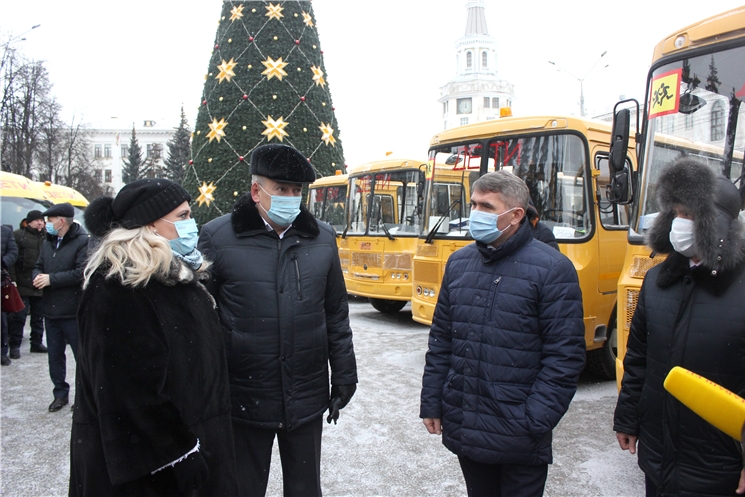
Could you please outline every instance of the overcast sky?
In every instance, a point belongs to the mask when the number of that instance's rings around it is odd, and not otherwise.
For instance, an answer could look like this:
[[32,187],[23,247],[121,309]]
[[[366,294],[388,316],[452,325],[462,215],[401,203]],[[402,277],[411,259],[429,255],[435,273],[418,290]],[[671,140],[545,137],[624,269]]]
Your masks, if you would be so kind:
[[[0,25],[5,43],[8,33],[18,36],[34,25],[41,24],[13,45],[29,57],[46,61],[54,89],[66,117],[74,115],[98,126],[115,116],[124,128],[149,118],[175,127],[182,103],[193,126],[221,10],[222,0],[130,0],[124,1],[82,0],[4,0]],[[351,0],[316,0],[312,2],[347,164],[353,165],[384,158],[387,150],[399,157],[425,158],[431,136],[442,129],[439,89],[455,75],[454,42],[465,33],[466,0],[378,0],[370,3]],[[584,79],[585,106],[589,115],[609,111],[621,95],[643,98],[644,82],[654,46],[668,35],[696,21],[738,6],[742,0],[660,2],[656,0],[626,0],[622,2],[599,2],[595,0],[509,1],[485,0],[488,31],[497,41],[499,77],[516,86],[515,115],[579,114],[580,78]],[[547,61],[551,60],[567,72],[560,72]]]

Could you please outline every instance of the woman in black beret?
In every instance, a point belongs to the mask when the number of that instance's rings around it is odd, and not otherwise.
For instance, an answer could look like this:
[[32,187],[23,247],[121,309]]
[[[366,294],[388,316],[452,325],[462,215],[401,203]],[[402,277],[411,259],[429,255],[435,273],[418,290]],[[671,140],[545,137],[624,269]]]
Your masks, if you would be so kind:
[[115,198],[101,197],[93,201],[85,211],[85,222],[92,234],[100,239],[84,271],[84,293],[78,313],[79,333],[75,398],[71,444],[70,496],[174,496],[178,495],[235,496],[235,465],[230,418],[230,401],[225,352],[214,301],[201,283],[208,265],[196,249],[197,227],[190,215],[190,196],[180,185],[164,179],[144,179],[127,184]]

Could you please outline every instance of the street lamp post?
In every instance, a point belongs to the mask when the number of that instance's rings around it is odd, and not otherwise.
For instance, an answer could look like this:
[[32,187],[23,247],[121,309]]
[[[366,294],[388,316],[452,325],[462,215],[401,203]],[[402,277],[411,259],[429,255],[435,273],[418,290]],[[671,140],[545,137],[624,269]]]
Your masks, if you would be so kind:
[[593,75],[603,69],[607,68],[610,64],[607,64],[594,73],[593,71],[602,58],[607,54],[607,51],[604,51],[592,66],[588,72],[586,73],[584,77],[580,78],[558,65],[554,62],[548,60],[548,63],[556,67],[558,71],[562,71],[579,81],[580,85],[580,112],[582,117],[585,117],[584,95],[583,86],[584,81],[589,77]]

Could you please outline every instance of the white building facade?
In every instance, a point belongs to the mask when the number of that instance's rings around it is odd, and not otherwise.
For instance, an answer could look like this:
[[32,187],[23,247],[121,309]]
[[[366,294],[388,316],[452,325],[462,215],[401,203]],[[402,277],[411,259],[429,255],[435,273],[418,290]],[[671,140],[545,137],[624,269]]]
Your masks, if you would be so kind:
[[456,61],[456,76],[441,88],[441,95],[438,100],[442,107],[443,129],[500,118],[500,109],[512,107],[515,99],[514,86],[505,80],[500,80],[498,75],[496,41],[488,32],[485,14],[485,0],[469,0],[466,4],[468,14],[465,35],[455,42]]
[[[91,155],[94,159],[94,177],[102,186],[107,194],[116,194],[124,185],[122,178],[122,172],[124,165],[124,160],[128,157],[132,131],[132,126],[126,127],[119,127],[113,119],[111,123],[104,123],[99,127],[88,130],[88,137],[91,148]],[[157,177],[164,166],[163,160],[167,157],[167,142],[173,139],[176,130],[172,127],[157,127],[157,123],[151,119],[134,124],[137,141],[141,148],[143,161],[150,170],[148,176]]]

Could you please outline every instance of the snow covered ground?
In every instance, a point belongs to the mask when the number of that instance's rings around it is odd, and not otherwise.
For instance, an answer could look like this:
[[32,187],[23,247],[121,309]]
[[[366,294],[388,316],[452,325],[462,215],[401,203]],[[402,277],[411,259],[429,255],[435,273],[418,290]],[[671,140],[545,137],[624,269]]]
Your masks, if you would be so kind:
[[[418,416],[419,392],[429,329],[412,321],[409,306],[394,316],[381,315],[362,299],[349,302],[360,383],[352,403],[342,411],[337,425],[324,425],[322,484],[324,495],[331,497],[406,496],[466,496],[465,486],[456,457],[441,444],[439,436],[428,435]],[[46,410],[52,399],[52,385],[48,376],[46,354],[28,354],[28,343],[24,341],[21,358],[0,370],[1,408],[0,495],[10,497],[66,496],[69,470],[68,450],[71,414],[68,408],[53,414]],[[550,497],[589,496],[593,497],[644,496],[643,476],[636,464],[636,458],[619,449],[612,428],[612,416],[616,398],[616,384],[585,375],[567,414],[554,432],[554,464],[550,466],[545,496]],[[267,495],[282,496],[281,469],[276,448]],[[74,361],[68,347],[68,382],[74,383]]]

